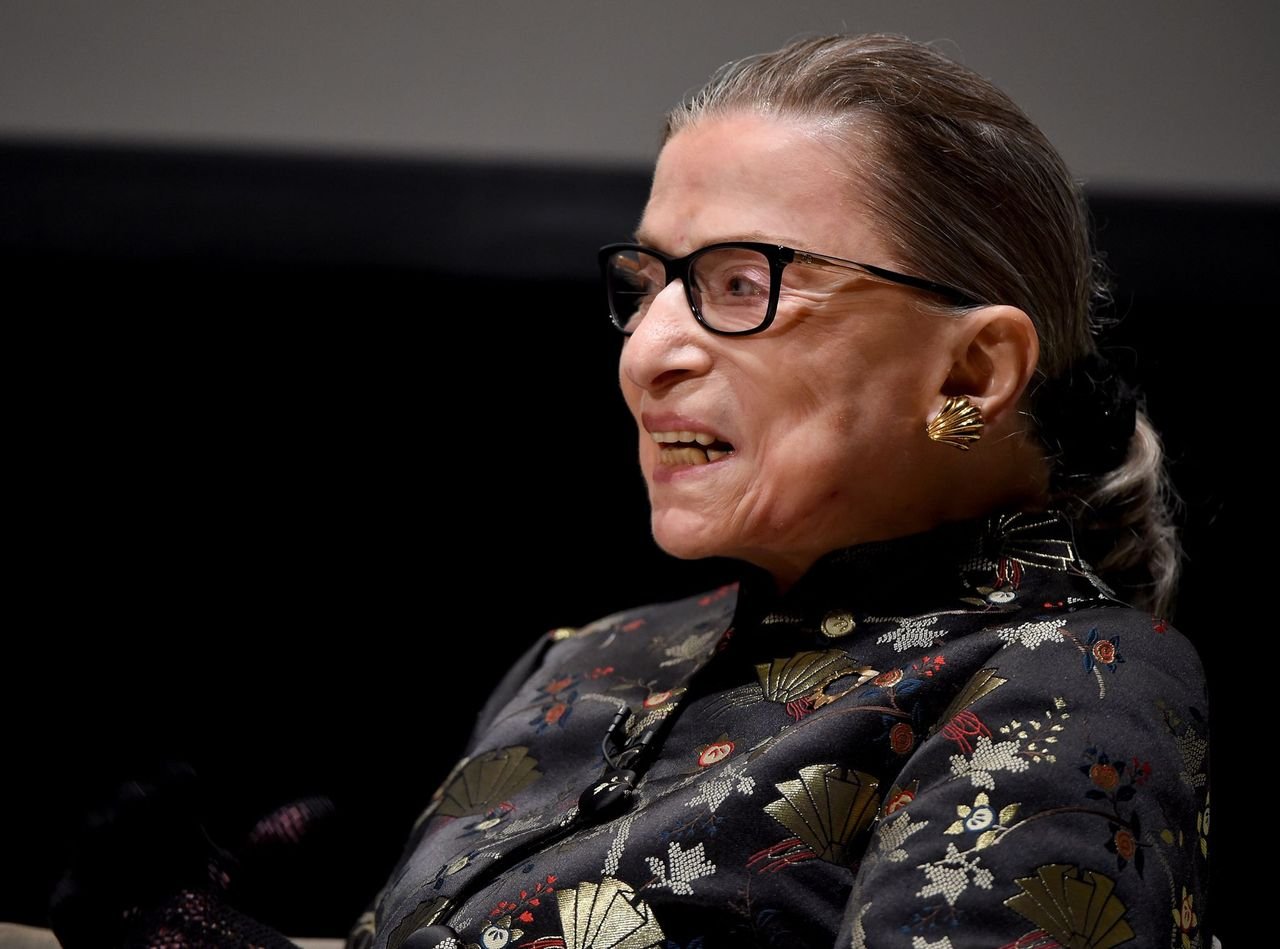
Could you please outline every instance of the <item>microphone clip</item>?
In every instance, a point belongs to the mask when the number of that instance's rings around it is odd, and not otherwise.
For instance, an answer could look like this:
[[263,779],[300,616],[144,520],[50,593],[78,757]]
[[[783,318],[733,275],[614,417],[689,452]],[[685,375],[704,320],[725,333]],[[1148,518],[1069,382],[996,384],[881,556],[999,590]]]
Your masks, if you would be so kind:
[[649,764],[648,759],[656,731],[649,729],[629,739],[624,739],[626,722],[630,719],[631,711],[627,706],[621,706],[607,730],[600,747],[607,766],[600,778],[582,793],[578,802],[579,812],[586,817],[599,822],[610,820],[629,809],[637,795],[635,787]]

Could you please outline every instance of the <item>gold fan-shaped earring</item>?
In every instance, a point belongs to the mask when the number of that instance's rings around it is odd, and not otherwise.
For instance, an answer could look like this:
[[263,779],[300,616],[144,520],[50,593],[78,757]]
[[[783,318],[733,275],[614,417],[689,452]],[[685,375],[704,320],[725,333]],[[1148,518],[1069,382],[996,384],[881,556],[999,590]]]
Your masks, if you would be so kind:
[[926,426],[927,435],[933,440],[951,445],[965,451],[969,450],[969,443],[976,441],[981,437],[984,422],[980,409],[965,396],[953,396],[948,398],[941,410]]

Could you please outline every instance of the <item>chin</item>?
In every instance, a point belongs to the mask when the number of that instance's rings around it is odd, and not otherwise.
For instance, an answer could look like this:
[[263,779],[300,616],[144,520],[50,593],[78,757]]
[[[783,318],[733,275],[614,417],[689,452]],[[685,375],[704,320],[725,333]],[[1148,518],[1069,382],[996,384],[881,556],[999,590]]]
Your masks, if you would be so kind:
[[655,511],[650,519],[653,539],[664,552],[679,559],[692,560],[718,556],[730,556],[723,542],[723,533],[696,516],[680,511]]

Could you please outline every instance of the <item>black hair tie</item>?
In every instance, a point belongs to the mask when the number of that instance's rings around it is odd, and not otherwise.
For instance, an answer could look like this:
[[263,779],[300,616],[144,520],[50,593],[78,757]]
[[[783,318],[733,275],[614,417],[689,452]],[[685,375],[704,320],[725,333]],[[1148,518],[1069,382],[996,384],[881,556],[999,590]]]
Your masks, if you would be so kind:
[[1056,476],[1060,478],[1097,477],[1118,467],[1125,461],[1136,426],[1138,390],[1124,379],[1115,363],[1098,352],[1073,363],[1062,376],[1045,381],[1034,393],[1034,408],[1041,436],[1052,457]]

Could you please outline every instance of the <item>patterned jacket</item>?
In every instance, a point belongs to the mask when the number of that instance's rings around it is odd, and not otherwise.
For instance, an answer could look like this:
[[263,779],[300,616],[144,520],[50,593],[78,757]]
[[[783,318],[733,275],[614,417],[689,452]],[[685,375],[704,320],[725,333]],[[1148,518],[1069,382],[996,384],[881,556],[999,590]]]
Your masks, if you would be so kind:
[[929,949],[1204,945],[1209,814],[1207,706],[1203,672],[1192,645],[1164,621],[1119,602],[1078,556],[1069,523],[1054,513],[1017,513],[947,526],[925,534],[853,547],[826,555],[783,597],[765,575],[749,571],[740,584],[680,601],[617,613],[578,630],[554,630],[529,650],[487,702],[468,749],[417,823],[403,857],[357,940],[380,947],[615,947],[824,946]]

